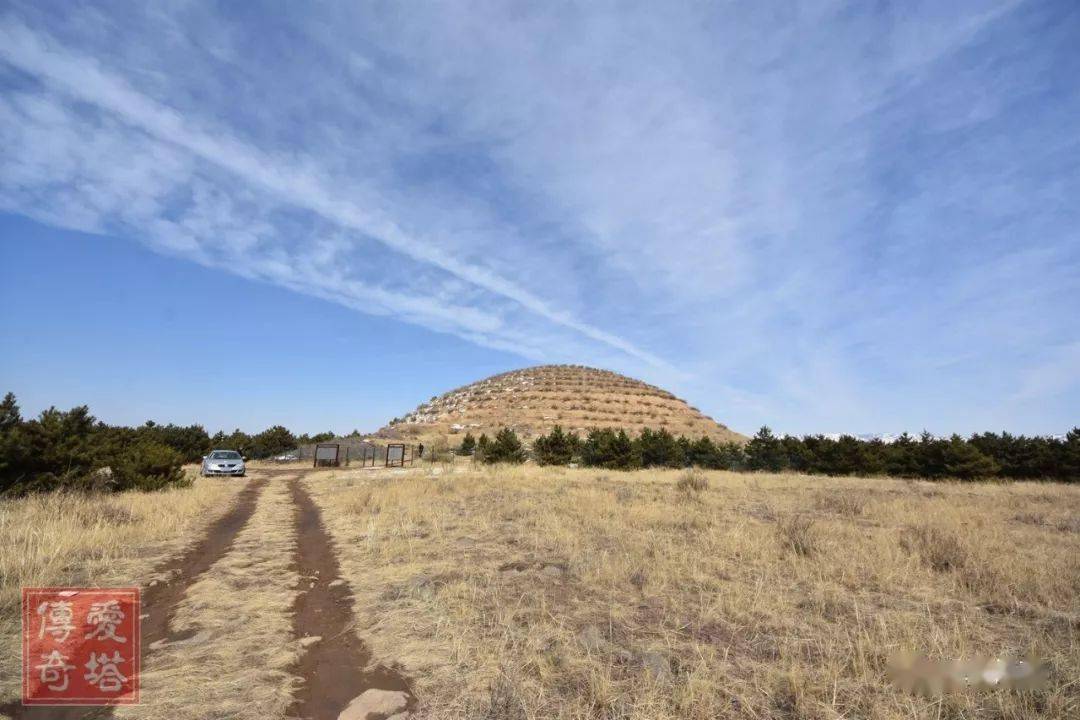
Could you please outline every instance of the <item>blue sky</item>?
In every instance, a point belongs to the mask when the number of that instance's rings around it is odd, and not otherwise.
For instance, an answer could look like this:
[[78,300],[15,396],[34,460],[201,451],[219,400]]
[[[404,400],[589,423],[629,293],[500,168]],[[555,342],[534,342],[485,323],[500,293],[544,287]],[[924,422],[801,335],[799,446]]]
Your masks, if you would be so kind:
[[173,421],[255,430],[277,422],[305,431],[372,429],[432,395],[498,371],[547,361],[609,367],[670,389],[734,428],[748,433],[764,423],[787,433],[1009,430],[1057,434],[1080,422],[1080,42],[1080,6],[1073,2],[997,1],[958,3],[757,2],[661,4],[409,3],[6,3],[0,14],[0,386],[16,391],[26,412],[84,403],[109,422]]

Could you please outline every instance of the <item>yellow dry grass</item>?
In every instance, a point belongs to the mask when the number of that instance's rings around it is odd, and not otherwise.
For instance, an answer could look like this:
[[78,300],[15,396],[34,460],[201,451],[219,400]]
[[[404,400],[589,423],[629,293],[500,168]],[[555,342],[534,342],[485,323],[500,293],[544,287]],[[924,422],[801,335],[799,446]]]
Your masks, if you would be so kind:
[[[964,484],[713,473],[679,484],[679,473],[643,471],[627,474],[529,467],[484,469],[319,472],[307,481],[337,546],[342,572],[355,595],[359,634],[381,662],[401,662],[413,679],[426,718],[752,718],[1078,717],[1080,703],[1080,488],[1050,484]],[[886,658],[903,649],[942,658],[1032,653],[1053,663],[1050,688],[1033,693],[975,692],[928,698],[898,692],[885,677]]]
[[197,478],[192,486],[158,493],[128,493],[116,495],[52,494],[0,501],[0,696],[3,700],[20,697],[20,608],[22,587],[65,585],[80,586],[120,586],[145,585],[152,577],[152,569],[193,541],[207,525],[227,509],[240,487],[238,482]]
[[279,477],[264,488],[250,522],[240,531],[231,550],[188,589],[170,631],[195,635],[190,639],[155,650],[144,662],[142,678],[142,705],[117,708],[117,717],[145,720],[198,720],[215,717],[236,720],[283,718],[297,680],[289,672],[300,651],[292,631],[291,608],[300,578],[294,566],[295,539],[294,510],[287,484]]

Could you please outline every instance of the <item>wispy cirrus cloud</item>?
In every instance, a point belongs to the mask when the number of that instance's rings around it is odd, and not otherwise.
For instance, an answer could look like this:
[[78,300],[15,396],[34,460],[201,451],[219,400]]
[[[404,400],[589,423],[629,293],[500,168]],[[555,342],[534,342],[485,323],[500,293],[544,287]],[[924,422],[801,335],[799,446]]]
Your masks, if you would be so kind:
[[[971,4],[915,3],[901,13],[851,2],[731,3],[723,5],[423,6],[325,4],[264,12],[193,5],[134,7],[121,3],[74,11],[23,3],[1,20],[4,166],[0,172],[0,201],[8,209],[62,224],[129,236],[206,265],[223,267],[367,312],[386,313],[529,358],[602,364],[674,387],[743,431],[767,422],[787,431],[970,430],[995,425],[1059,431],[1077,397],[1073,385],[1032,381],[1078,338],[1067,309],[1080,299],[1076,165],[1079,53],[1071,46],[1080,18],[1067,8],[1009,0]],[[1020,386],[1030,399],[1021,411],[1009,400]]]
[[[171,154],[173,148],[186,151],[200,161],[226,170],[251,187],[273,194],[279,202],[306,209],[343,230],[355,232],[417,262],[434,267],[487,292],[513,302],[541,318],[652,365],[668,366],[664,360],[552,306],[538,295],[479,264],[461,262],[435,244],[414,237],[378,207],[359,206],[323,177],[310,158],[281,158],[268,155],[229,136],[227,130],[208,131],[197,126],[199,122],[133,90],[124,80],[101,70],[94,58],[59,49],[55,41],[37,34],[16,21],[0,26],[0,57],[74,101],[87,103],[172,148],[149,150],[149,155]],[[310,263],[252,252],[274,232],[265,223],[245,224],[238,239],[235,231],[229,234],[242,252],[241,264],[225,266],[295,289],[352,306],[364,302],[357,309],[386,309],[436,329],[466,332],[469,339],[508,348],[525,355],[536,356],[521,335],[508,328],[501,337],[484,338],[500,329],[502,321],[476,308],[447,305],[439,298],[404,294],[366,285],[358,279],[346,281],[337,273],[327,274]],[[193,232],[180,236],[162,228],[159,221],[157,236],[168,249],[184,253],[208,264],[209,257]],[[219,202],[216,230],[227,224],[236,207]],[[57,104],[47,110],[55,121],[80,122]],[[122,189],[125,179],[112,172],[93,192],[118,180]],[[123,133],[111,119],[102,121],[97,129]],[[35,118],[32,112],[11,118],[21,127]],[[201,205],[195,219],[206,221],[208,207]],[[37,179],[40,184],[65,180],[51,175]],[[338,257],[332,252],[326,264],[333,266]],[[12,147],[28,147],[14,137]],[[58,128],[49,128],[51,143]],[[117,156],[100,159],[111,165]],[[93,213],[93,208],[83,205],[80,211]],[[195,198],[207,197],[196,188]]]

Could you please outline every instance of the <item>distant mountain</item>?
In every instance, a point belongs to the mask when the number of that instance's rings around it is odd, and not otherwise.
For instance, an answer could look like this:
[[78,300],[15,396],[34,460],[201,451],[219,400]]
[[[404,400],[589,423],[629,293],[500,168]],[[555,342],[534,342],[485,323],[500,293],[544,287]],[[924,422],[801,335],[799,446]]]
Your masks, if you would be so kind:
[[[887,444],[895,442],[901,435],[887,434],[864,433],[853,435],[856,439],[867,442],[876,440],[880,440]],[[841,433],[830,433],[825,435],[828,439],[837,440],[845,434]]]
[[[892,443],[898,440],[902,434],[895,434],[885,433],[881,434],[873,433],[864,433],[860,434],[850,433],[824,433],[821,435],[827,439],[835,441],[845,436],[850,436],[862,441],[867,442],[879,440],[886,444]],[[917,439],[921,434],[913,434],[909,433],[910,438]]]

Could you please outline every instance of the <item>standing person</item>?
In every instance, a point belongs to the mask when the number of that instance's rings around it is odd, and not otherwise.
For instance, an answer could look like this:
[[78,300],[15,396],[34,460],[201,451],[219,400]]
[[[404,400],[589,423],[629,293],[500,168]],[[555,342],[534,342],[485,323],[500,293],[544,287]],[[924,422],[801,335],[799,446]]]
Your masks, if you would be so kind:
[[423,458],[424,446],[421,442],[418,445],[418,457],[422,459]]

